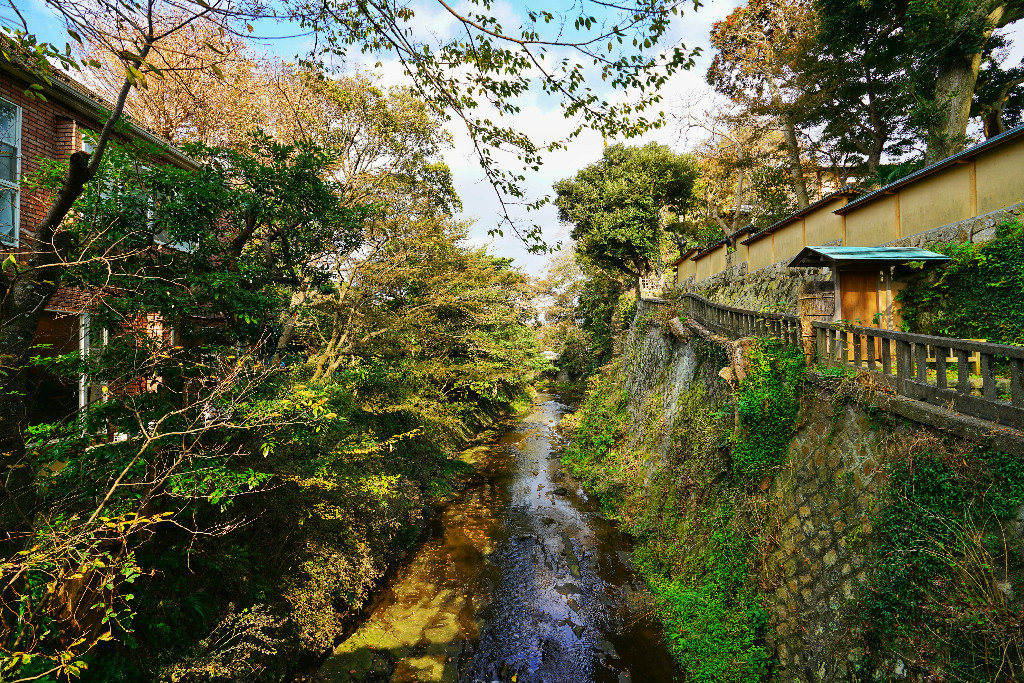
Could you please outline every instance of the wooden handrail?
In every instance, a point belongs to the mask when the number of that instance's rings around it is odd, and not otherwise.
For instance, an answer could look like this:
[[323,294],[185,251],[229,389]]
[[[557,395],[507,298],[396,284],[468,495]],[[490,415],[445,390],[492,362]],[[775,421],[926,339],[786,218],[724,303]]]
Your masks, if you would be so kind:
[[861,334],[869,334],[873,337],[932,345],[963,350],[972,352],[985,353],[1013,358],[1024,359],[1024,347],[976,341],[976,340],[947,337],[917,334],[871,327],[864,327],[819,321],[815,321],[811,324],[816,328],[826,329],[831,328]]
[[[928,335],[810,320],[815,335],[807,348],[821,364],[833,367],[846,367],[868,373],[881,384],[906,397],[946,407],[977,418],[1024,429],[1024,347],[947,337]],[[790,314],[759,312],[718,304],[696,294],[688,293],[683,297],[690,316],[716,333],[733,337],[764,336],[800,346],[801,318]],[[974,353],[980,357],[980,378],[970,375],[970,358]],[[996,376],[996,367],[1008,370],[1008,376]]]
[[685,293],[682,298],[694,301],[724,311],[757,316],[756,317],[784,320],[795,322],[799,322],[799,317],[795,315],[789,314],[769,312],[758,312],[750,310],[733,307],[717,303],[693,293]]

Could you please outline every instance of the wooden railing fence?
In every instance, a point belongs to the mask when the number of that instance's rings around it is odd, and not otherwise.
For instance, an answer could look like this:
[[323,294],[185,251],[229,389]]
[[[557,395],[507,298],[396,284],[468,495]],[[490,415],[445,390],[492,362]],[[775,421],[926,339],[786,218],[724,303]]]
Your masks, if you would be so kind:
[[[945,407],[959,413],[1024,430],[1024,347],[997,344],[972,340],[914,334],[883,329],[817,321],[811,324],[814,331],[813,349],[815,362],[826,367],[842,367],[868,373],[875,381],[902,396]],[[757,312],[720,305],[694,294],[685,294],[683,301],[689,316],[717,334],[732,337],[758,336],[771,337],[799,346],[801,325],[798,316]],[[972,359],[975,355],[980,358],[980,377],[971,374]]]
[[800,346],[800,317],[788,314],[752,311],[718,304],[696,294],[688,293],[682,298],[689,315],[717,334],[738,338],[750,336],[772,337],[791,344]]

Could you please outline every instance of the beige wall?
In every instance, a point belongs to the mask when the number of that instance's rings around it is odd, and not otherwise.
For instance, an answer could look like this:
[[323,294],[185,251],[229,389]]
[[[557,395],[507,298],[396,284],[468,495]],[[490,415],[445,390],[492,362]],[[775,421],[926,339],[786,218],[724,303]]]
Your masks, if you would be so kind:
[[681,283],[689,277],[695,274],[695,264],[688,256],[676,266],[676,280],[677,284]]
[[773,258],[773,234],[767,234],[754,241],[748,243],[748,272],[752,272],[773,264],[775,262]]
[[1024,201],[1024,136],[1018,138],[984,153],[976,157],[977,189],[977,210],[979,215],[998,210]]
[[711,269],[711,261],[710,254],[704,254],[700,259],[695,262],[696,266],[696,277],[697,281],[701,281],[711,276],[713,272]]
[[899,238],[895,221],[895,204],[896,200],[894,195],[883,195],[870,202],[860,205],[846,215],[846,225],[844,246],[877,246],[895,240]]
[[777,262],[790,260],[798,254],[804,245],[804,232],[803,221],[798,219],[782,227],[774,232],[774,260]]
[[822,246],[834,241],[842,239],[842,217],[833,213],[847,203],[846,197],[828,203],[809,213],[805,217],[805,233],[806,245],[815,246]]
[[[970,176],[970,164],[958,164],[901,188],[898,193],[899,199],[900,231],[898,235],[892,239],[909,236],[971,217]],[[850,227],[847,223],[847,233],[849,237]]]
[[732,265],[737,266],[742,263],[748,263],[748,246],[737,242],[736,250],[732,257]]
[[713,250],[710,255],[711,270],[711,274],[716,274],[725,270],[726,266],[726,259],[727,247],[723,245]]

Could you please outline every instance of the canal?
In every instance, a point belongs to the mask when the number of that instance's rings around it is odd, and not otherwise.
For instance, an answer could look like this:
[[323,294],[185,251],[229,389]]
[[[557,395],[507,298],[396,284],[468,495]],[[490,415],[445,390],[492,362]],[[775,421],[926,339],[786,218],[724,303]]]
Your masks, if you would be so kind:
[[600,515],[596,504],[561,474],[555,426],[568,409],[555,395],[537,395],[528,416],[477,456],[484,478],[467,488],[440,514],[434,534],[420,546],[377,599],[366,622],[329,657],[317,677],[324,682],[374,681],[415,682],[440,681],[540,683],[668,683],[680,677],[664,645],[645,586],[629,567],[630,541]]

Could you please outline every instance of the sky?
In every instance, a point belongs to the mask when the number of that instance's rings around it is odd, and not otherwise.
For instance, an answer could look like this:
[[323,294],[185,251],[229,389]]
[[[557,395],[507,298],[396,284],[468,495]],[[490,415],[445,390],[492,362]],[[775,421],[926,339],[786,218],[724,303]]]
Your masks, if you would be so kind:
[[[444,154],[464,207],[460,218],[470,222],[469,243],[486,246],[494,254],[513,258],[520,268],[534,275],[542,275],[551,255],[531,254],[521,240],[505,225],[503,236],[487,234],[502,222],[502,209],[473,152],[470,138],[459,122],[448,123],[455,145]],[[743,3],[738,0],[703,0],[699,9],[687,2],[683,15],[675,20],[663,45],[680,41],[688,48],[704,48],[692,69],[675,74],[664,86],[661,106],[669,115],[708,103],[711,94],[703,78],[712,56],[708,38],[713,23],[726,17],[736,7]],[[525,192],[528,202],[550,195],[554,182],[574,175],[578,170],[600,158],[604,146],[620,140],[603,140],[600,134],[586,130],[563,150],[548,154],[538,171],[526,170]],[[535,93],[520,100],[521,111],[514,118],[515,128],[541,144],[559,138],[577,124],[566,120],[556,99]],[[544,239],[551,246],[567,240],[570,228],[559,223],[556,210],[551,204],[533,212],[513,207],[512,218],[525,228],[535,224],[542,226]],[[15,0],[30,26],[44,40],[61,43],[67,40],[62,27],[40,0]],[[458,26],[435,0],[409,0],[416,14],[415,24],[441,39],[449,38]],[[408,84],[409,80],[396,59],[384,54],[367,57],[366,61],[350,60],[344,68],[375,74],[383,86]],[[670,125],[630,140],[621,140],[627,144],[662,143],[684,152],[702,139],[699,131],[682,129],[679,125]],[[491,6],[507,31],[516,33],[528,5],[520,0],[498,0]],[[295,38],[263,42],[263,50],[289,61],[308,50],[309,38]],[[1010,59],[1019,61],[1024,48],[1024,27],[1007,34],[1017,42]],[[292,33],[294,29],[258,23],[256,33],[276,35]],[[570,6],[582,0],[552,0],[532,7]],[[608,97],[622,97],[607,89],[597,80],[595,90]],[[496,121],[506,126],[508,119]]]
[[[489,236],[487,232],[501,222],[502,214],[495,195],[473,155],[470,140],[464,129],[453,125],[450,129],[455,139],[455,147],[445,156],[464,206],[462,218],[475,221],[470,230],[471,243],[487,245],[493,253],[514,258],[519,267],[533,275],[542,275],[551,255],[531,254],[519,239],[506,228],[503,236]],[[684,107],[686,102],[705,97],[708,89],[703,77],[711,58],[708,39],[712,23],[723,19],[740,3],[735,0],[704,0],[703,5],[694,12],[691,4],[676,22],[668,40],[680,40],[688,48],[700,46],[705,49],[693,68],[673,76],[663,89],[664,98],[661,104],[667,111]],[[528,198],[535,199],[550,195],[554,182],[572,176],[583,167],[600,159],[606,141],[597,132],[585,131],[563,150],[548,154],[539,171],[526,170],[525,189]],[[539,96],[522,103],[522,110],[515,118],[516,127],[536,141],[547,141],[574,128],[575,122],[566,120],[557,101]],[[543,228],[545,241],[552,246],[569,238],[569,228],[559,223],[555,207],[550,204],[536,211],[514,210],[512,217],[526,227],[536,224]],[[683,140],[677,127],[667,127],[630,140],[607,140],[608,145],[620,141],[633,145],[655,141],[681,150],[695,141],[694,134]],[[396,67],[392,72],[385,63],[386,72],[400,75]],[[505,11],[516,11],[506,4]]]

